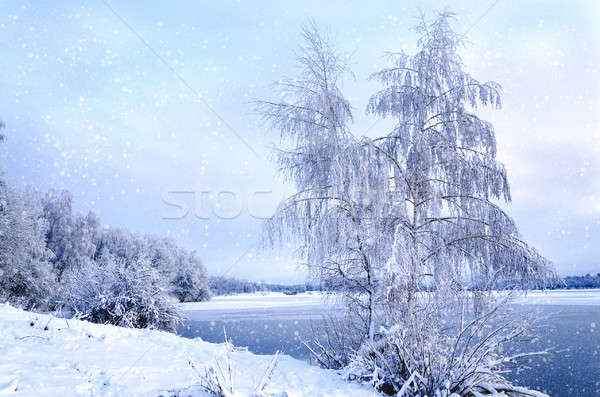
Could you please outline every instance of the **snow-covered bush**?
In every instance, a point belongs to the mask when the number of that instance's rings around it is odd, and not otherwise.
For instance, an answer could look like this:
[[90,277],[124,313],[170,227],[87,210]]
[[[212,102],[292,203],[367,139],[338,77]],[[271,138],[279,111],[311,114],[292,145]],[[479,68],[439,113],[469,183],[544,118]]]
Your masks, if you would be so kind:
[[83,215],[73,213],[71,195],[66,189],[59,192],[51,190],[43,197],[33,189],[22,191],[9,187],[0,174],[0,298],[25,307],[54,310],[66,305],[92,321],[128,326],[173,329],[180,316],[168,299],[170,293],[182,301],[197,301],[209,299],[210,295],[205,267],[195,253],[182,249],[171,239],[143,235],[116,228],[99,229],[99,220],[93,212]]
[[197,302],[209,300],[211,296],[208,284],[208,279],[205,268],[195,252],[180,252],[179,259],[179,263],[176,269],[175,276],[171,279],[170,284],[171,293],[178,298],[180,302]]
[[[340,369],[345,368],[354,360],[356,352],[359,350],[363,341],[363,335],[350,325],[357,318],[347,313],[342,317],[337,314],[323,316],[322,324],[316,329],[312,328],[312,339],[302,342],[311,353],[311,358],[317,364],[322,367],[332,369]],[[359,320],[358,329],[362,328]]]
[[142,259],[158,272],[160,278],[164,281],[165,293],[170,293],[183,302],[209,300],[210,292],[208,285],[208,279],[204,265],[194,252],[190,252],[178,246],[172,239],[153,236],[147,236],[135,233],[119,228],[109,228],[102,231],[96,240],[97,254],[106,251],[125,262],[134,262]]
[[104,250],[96,261],[90,261],[82,264],[76,269],[71,270],[67,273],[62,301],[64,307],[73,311],[78,317],[97,323],[107,323],[125,327],[144,328],[150,328],[174,331],[182,318],[174,305],[170,302],[164,289],[164,283],[160,279],[158,271],[150,266],[149,262],[143,258],[127,261],[115,256]]
[[50,190],[45,196],[43,202],[43,215],[49,225],[46,235],[47,247],[55,254],[52,261],[56,278],[60,281],[65,270],[75,268],[80,263],[91,259],[96,252],[95,239],[99,229],[99,219],[93,212],[89,212],[86,216],[72,213],[72,194],[65,190],[60,191]]
[[31,190],[20,191],[7,186],[4,181],[0,181],[0,300],[6,300],[26,308],[32,308],[45,309],[49,303],[50,292],[54,287],[54,279],[50,262],[53,254],[46,248],[45,237],[47,229],[47,223],[42,216],[42,210],[40,198],[35,191]]
[[[254,387],[252,391],[243,393],[236,389],[235,380],[236,370],[232,358],[232,354],[235,349],[231,342],[225,334],[225,343],[223,344],[225,351],[224,361],[220,361],[216,359],[214,364],[210,364],[204,368],[204,373],[200,372],[196,364],[190,359],[189,364],[199,377],[201,390],[212,397],[232,397],[240,395],[246,395],[250,397],[264,397],[273,396],[273,394],[268,392],[267,389],[272,380],[273,375],[277,366],[279,355],[279,351],[277,351],[266,368],[260,380]],[[278,396],[288,395],[284,393]]]
[[[525,314],[517,315],[509,311],[506,304],[510,299],[504,296],[489,303],[486,310],[477,313],[472,310],[468,298],[458,301],[448,297],[445,301],[431,295],[422,295],[418,302],[404,308],[405,312],[400,315],[389,312],[391,327],[380,329],[373,340],[366,340],[355,353],[346,369],[349,378],[372,384],[377,389],[392,395],[415,396],[447,396],[451,395],[471,397],[501,393],[506,396],[523,397],[545,395],[540,393],[515,386],[503,376],[505,370],[520,360],[546,352],[533,352],[511,355],[507,354],[509,343],[531,340],[530,320]],[[511,318],[504,322],[499,318]]]

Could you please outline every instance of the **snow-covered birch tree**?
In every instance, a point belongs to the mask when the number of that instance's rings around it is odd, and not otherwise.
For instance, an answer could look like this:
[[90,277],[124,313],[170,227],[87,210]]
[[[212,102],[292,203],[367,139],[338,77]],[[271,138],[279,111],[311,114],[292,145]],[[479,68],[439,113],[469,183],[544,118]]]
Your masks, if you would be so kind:
[[393,215],[401,216],[396,231],[396,247],[401,258],[410,258],[410,265],[401,271],[416,291],[432,283],[438,288],[449,283],[460,288],[467,286],[480,290],[488,290],[511,286],[527,288],[538,284],[549,270],[546,260],[522,240],[514,221],[498,206],[498,201],[510,202],[510,192],[505,168],[496,158],[496,141],[493,126],[474,114],[478,106],[500,106],[501,86],[494,82],[480,82],[464,71],[462,61],[457,52],[463,41],[452,29],[449,23],[452,14],[443,14],[433,23],[422,22],[416,30],[421,34],[418,53],[410,57],[404,54],[391,55],[393,66],[372,75],[385,86],[369,100],[368,112],[384,117],[394,117],[397,121],[396,128],[389,134],[373,141],[376,150],[388,159],[393,173],[393,187],[407,203],[407,210]]
[[325,366],[346,367],[350,377],[371,383],[381,391],[407,396],[446,395],[472,396],[499,393],[516,396],[537,394],[514,386],[500,375],[503,365],[516,359],[502,355],[503,344],[526,336],[525,323],[513,319],[502,321],[509,295],[494,293],[499,289],[525,290],[542,283],[553,274],[547,261],[523,241],[513,220],[502,209],[501,202],[511,202],[505,167],[496,160],[496,144],[493,126],[476,115],[478,106],[500,106],[501,87],[495,82],[481,83],[466,72],[458,52],[463,40],[450,27],[451,14],[441,14],[433,23],[424,21],[417,27],[419,51],[413,56],[392,54],[392,66],[373,75],[384,87],[369,100],[368,113],[397,120],[394,130],[375,139],[353,137],[349,128],[352,117],[350,105],[342,96],[339,85],[347,69],[342,57],[319,35],[314,26],[304,31],[305,45],[299,58],[301,76],[277,83],[282,100],[258,102],[260,113],[281,135],[285,147],[276,151],[283,176],[295,185],[297,192],[282,203],[267,226],[268,236],[281,239],[287,236],[299,240],[301,256],[314,274],[334,295],[339,296],[349,309],[341,320],[332,320],[326,342],[316,341],[316,359]]
[[[367,196],[369,190],[378,191],[372,183],[384,171],[373,162],[361,157],[368,154],[369,147],[354,138],[348,129],[353,118],[350,104],[343,95],[339,86],[348,71],[344,56],[336,51],[318,32],[313,25],[303,30],[305,44],[298,59],[300,68],[298,77],[279,81],[276,86],[282,98],[278,102],[258,101],[259,112],[272,127],[280,132],[284,147],[277,150],[277,160],[284,177],[295,184],[297,192],[281,204],[276,215],[267,224],[268,236],[273,240],[290,236],[300,243],[300,254],[316,278],[324,283],[329,290],[341,295],[345,304],[355,314],[345,326],[354,328],[348,335],[374,335],[376,310],[378,269],[385,261],[383,245],[391,243],[391,238],[379,239],[383,236],[392,236],[393,228],[382,234],[381,229],[389,227],[374,216],[375,208]],[[346,364],[346,360],[340,357],[333,359],[340,366]],[[383,199],[372,202],[384,203]]]
[[369,100],[367,112],[383,117],[392,117],[397,121],[393,131],[368,143],[377,153],[374,157],[387,159],[389,171],[381,181],[394,199],[389,215],[394,221],[394,241],[385,272],[385,306],[380,309],[387,314],[381,324],[381,337],[376,343],[364,344],[350,366],[359,369],[354,373],[394,392],[401,390],[408,395],[456,394],[467,396],[499,392],[514,396],[536,394],[514,386],[500,375],[501,366],[515,359],[501,354],[505,344],[528,335],[527,323],[505,316],[511,294],[497,295],[499,289],[523,290],[541,285],[552,275],[551,265],[523,240],[514,222],[500,206],[501,201],[510,202],[510,192],[505,168],[496,158],[496,141],[493,126],[475,115],[479,106],[500,106],[501,86],[494,82],[480,82],[466,72],[459,53],[463,40],[451,27],[452,14],[444,13],[430,23],[423,19],[416,31],[420,36],[416,55],[391,54],[392,66],[372,75],[384,87]]

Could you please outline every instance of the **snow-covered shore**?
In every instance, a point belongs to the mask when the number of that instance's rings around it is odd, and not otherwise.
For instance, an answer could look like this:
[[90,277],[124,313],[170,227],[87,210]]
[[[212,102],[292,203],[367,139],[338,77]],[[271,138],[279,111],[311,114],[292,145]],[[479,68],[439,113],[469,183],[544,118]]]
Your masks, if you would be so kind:
[[324,294],[320,292],[309,292],[292,295],[276,292],[270,292],[266,293],[253,293],[221,296],[217,296],[206,302],[193,302],[180,304],[180,307],[185,311],[192,311],[244,309],[256,309],[286,307],[297,307],[301,306],[312,307],[320,307],[324,305],[323,300]]
[[[320,292],[312,292],[293,295],[286,295],[282,293],[269,292],[267,293],[255,293],[221,296],[217,296],[206,302],[193,302],[180,304],[180,308],[186,313],[195,312],[230,310],[287,308],[296,307],[304,307],[308,309],[323,309],[331,307],[332,302],[324,302],[324,294]],[[550,290],[542,291],[538,290],[530,291],[524,296],[517,297],[514,302],[518,304],[549,305],[600,305],[600,289],[576,289],[572,290]]]
[[[205,365],[214,364],[215,360],[224,360],[225,348],[223,344],[211,344],[198,339],[187,339],[165,332],[129,329],[74,320],[67,320],[20,310],[3,303],[0,307],[0,395],[40,396],[99,396],[170,396],[181,390],[181,396],[193,395],[204,396],[198,389],[199,376],[189,363],[191,359],[202,373]],[[336,372],[311,366],[304,362],[282,354],[267,391],[277,394],[291,396],[375,396],[374,392],[366,387],[344,381]],[[235,371],[235,386],[239,396],[249,395],[262,376],[273,357],[266,355],[256,355],[246,351],[234,351],[232,355]]]
[[523,304],[542,305],[587,305],[600,306],[600,289],[575,289],[571,290],[558,290],[536,291],[531,291],[525,296],[517,299],[515,303]]
[[[193,395],[204,396],[198,391],[199,375],[188,363],[192,360],[201,373],[205,366],[224,360],[225,348],[223,344],[213,344],[197,339],[187,339],[165,332],[130,329],[52,317],[51,315],[28,312],[3,304],[0,308],[0,395],[36,396],[40,395],[119,396],[123,395],[168,396],[180,391],[182,396]],[[344,381],[338,373],[312,366],[283,354],[267,390],[275,394],[286,392],[288,396],[376,396],[369,388]],[[273,293],[217,297],[209,302],[181,304],[181,308],[188,314],[203,313],[210,316],[221,311],[247,309],[278,309],[300,307],[304,310],[319,312],[325,307],[319,293],[288,295]],[[252,354],[246,351],[235,351],[232,356],[236,371],[235,384],[240,396],[249,395],[274,356]],[[517,302],[524,304],[579,305],[600,305],[600,290],[562,290],[558,291],[531,292]]]

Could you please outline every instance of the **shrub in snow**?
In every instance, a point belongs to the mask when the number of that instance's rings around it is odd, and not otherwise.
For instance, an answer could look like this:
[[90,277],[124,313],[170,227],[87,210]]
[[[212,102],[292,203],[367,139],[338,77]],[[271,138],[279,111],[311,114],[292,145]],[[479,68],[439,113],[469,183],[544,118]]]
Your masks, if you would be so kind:
[[[519,360],[546,352],[523,353],[512,355],[506,354],[508,342],[531,340],[528,319],[508,312],[506,305],[509,300],[505,296],[488,305],[485,310],[476,313],[469,309],[469,300],[457,301],[449,297],[444,302],[430,295],[424,297],[400,316],[389,313],[394,319],[390,328],[381,328],[374,338],[363,343],[353,356],[346,368],[348,376],[352,379],[370,383],[379,390],[392,394],[407,396],[447,396],[451,395],[473,397],[501,394],[507,396],[543,396],[545,394],[514,386],[502,376],[507,365],[512,365]],[[499,315],[512,318],[512,321],[498,321]],[[461,308],[458,317],[451,306]],[[446,313],[444,317],[439,316],[439,312]]]
[[359,322],[358,328],[351,327],[351,322],[357,320],[348,311],[342,319],[336,314],[324,316],[321,326],[317,329],[312,329],[313,336],[319,334],[326,337],[317,337],[308,341],[303,341],[303,344],[308,348],[311,353],[311,358],[319,365],[325,368],[334,369],[341,369],[348,366],[361,346],[363,338],[360,332],[356,332],[356,329],[361,330],[362,326]]
[[[200,386],[205,392],[211,396],[218,397],[229,397],[234,395],[234,381],[235,371],[231,355],[234,349],[234,347],[225,335],[225,341],[224,345],[225,349],[225,362],[221,364],[216,360],[214,365],[211,365],[205,368],[204,374],[200,374]],[[193,369],[197,371],[196,365],[191,360],[189,362]]]
[[52,259],[52,253],[46,248],[45,239],[47,224],[42,215],[41,201],[33,190],[19,191],[7,187],[4,181],[0,181],[0,299],[9,301],[23,307],[45,309],[49,302],[50,292],[55,284],[49,259]]
[[211,295],[208,285],[208,279],[205,268],[195,252],[188,253],[186,252],[181,252],[178,267],[177,265],[175,276],[171,279],[170,286],[171,293],[178,298],[180,302],[197,302],[209,300]]
[[179,248],[172,239],[141,235],[120,229],[99,230],[99,220],[92,211],[86,216],[73,214],[71,194],[67,191],[49,191],[43,199],[35,190],[20,191],[9,187],[0,175],[0,300],[7,300],[27,308],[49,309],[53,310],[66,303],[75,310],[93,321],[110,323],[127,326],[173,329],[179,317],[166,297],[172,292],[182,301],[200,301],[210,298],[206,270],[196,254]]
[[96,252],[95,239],[99,229],[99,219],[93,212],[89,212],[87,216],[73,214],[72,205],[72,195],[66,189],[59,192],[51,190],[45,196],[43,202],[43,215],[49,225],[46,235],[47,247],[55,254],[52,261],[56,278],[60,281],[65,270],[77,267],[80,262],[90,260]]
[[181,320],[181,316],[174,305],[170,302],[164,290],[164,286],[156,269],[152,268],[147,260],[141,258],[128,262],[109,253],[105,250],[96,261],[90,261],[82,264],[76,269],[69,271],[66,280],[62,302],[65,307],[73,311],[78,317],[94,322],[136,328],[149,328],[174,331]]
[[112,255],[126,262],[134,262],[142,259],[148,263],[151,268],[155,269],[164,281],[165,292],[171,293],[182,302],[195,301],[203,301],[210,298],[210,291],[208,287],[208,279],[204,265],[194,252],[190,252],[177,246],[172,239],[153,236],[146,236],[134,233],[118,228],[110,228],[102,231],[97,240],[98,253],[106,250]]
[[[279,351],[277,351],[264,372],[260,380],[251,392],[240,394],[235,387],[235,369],[231,355],[234,350],[234,346],[230,343],[225,333],[225,341],[224,345],[225,351],[225,360],[221,363],[216,359],[214,364],[205,367],[204,373],[200,373],[195,363],[189,359],[189,364],[196,372],[200,378],[200,388],[211,397],[232,397],[238,395],[246,395],[250,397],[265,397],[274,395],[266,390],[272,379],[273,374],[277,366],[279,355]],[[278,395],[284,397],[280,394]]]

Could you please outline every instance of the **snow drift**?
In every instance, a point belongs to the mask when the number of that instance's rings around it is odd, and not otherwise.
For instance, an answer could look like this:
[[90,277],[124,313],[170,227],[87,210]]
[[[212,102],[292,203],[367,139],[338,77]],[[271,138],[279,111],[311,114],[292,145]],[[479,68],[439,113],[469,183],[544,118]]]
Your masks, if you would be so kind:
[[[38,395],[83,396],[171,396],[206,396],[201,390],[199,373],[205,368],[226,359],[226,344],[210,344],[199,339],[186,339],[167,332],[124,328],[56,317],[25,311],[3,304],[0,308],[0,394],[27,396]],[[335,371],[322,369],[281,354],[270,382],[264,390],[269,394],[283,396],[378,396],[371,388],[347,382]],[[253,354],[247,351],[236,350],[231,353],[236,396],[250,395],[273,360],[273,356]],[[199,371],[192,368],[190,360]]]

